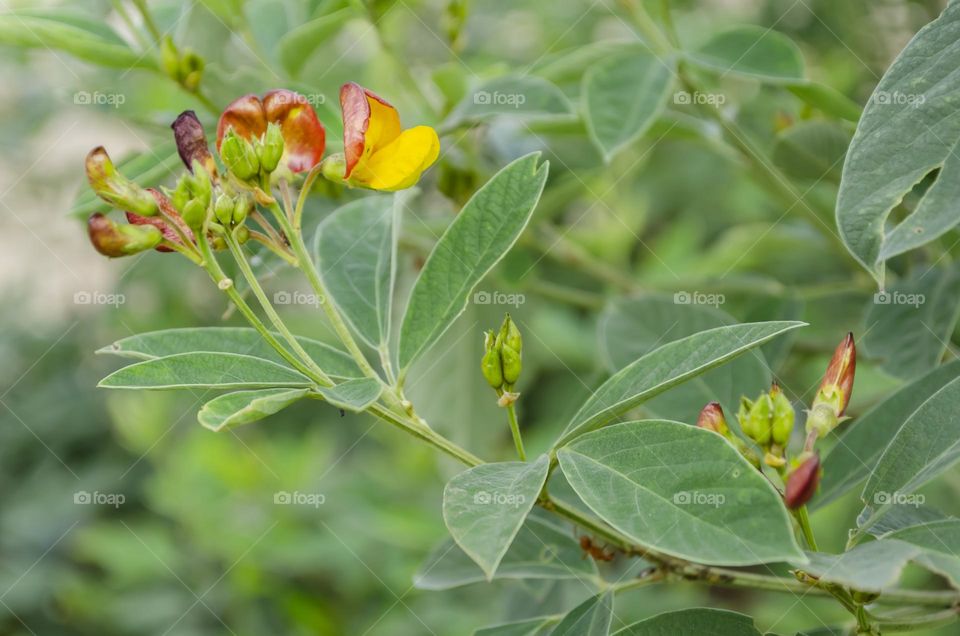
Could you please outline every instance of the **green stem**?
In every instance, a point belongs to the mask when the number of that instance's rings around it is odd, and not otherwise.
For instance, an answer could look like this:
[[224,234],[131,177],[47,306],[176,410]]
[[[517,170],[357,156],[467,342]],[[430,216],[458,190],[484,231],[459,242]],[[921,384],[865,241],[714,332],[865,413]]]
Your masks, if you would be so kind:
[[292,349],[312,371],[315,376],[323,381],[323,386],[332,386],[333,382],[308,354],[296,338],[289,330],[268,299],[255,274],[232,233],[228,231],[225,237],[228,247],[250,288],[263,310],[274,327],[284,338]]
[[874,615],[870,616],[882,633],[906,632],[938,628],[953,623],[957,618],[960,608],[952,607],[942,611],[911,619],[882,618]]
[[407,416],[402,416],[376,403],[369,409],[374,415],[424,441],[441,451],[468,466],[472,467],[484,464],[483,460],[435,431],[430,427]]
[[223,271],[206,241],[200,241],[200,250],[204,257],[203,266],[217,286],[225,293],[241,314],[258,332],[271,347],[275,349],[284,360],[322,386],[328,386],[331,384],[325,384],[323,378],[315,375],[313,371],[301,362],[283,346],[272,332],[270,332],[236,289],[231,280]]
[[145,26],[157,43],[159,45],[162,39],[162,35],[153,18],[147,6],[145,0],[134,0],[134,4],[143,18]]
[[804,535],[806,541],[811,550],[815,551],[819,551],[809,518],[807,508],[805,505],[798,508],[794,513]]
[[515,405],[512,401],[506,408],[510,427],[514,443],[519,457],[521,461],[526,461],[526,456],[517,418],[515,409]]
[[336,334],[358,365],[363,373],[369,377],[379,379],[379,374],[375,371],[358,345],[352,334],[327,293],[321,278],[309,255],[302,237],[302,233],[294,228],[284,211],[275,203],[270,207],[278,223],[285,234],[298,261],[300,270],[305,274],[312,287],[320,298],[322,307]]

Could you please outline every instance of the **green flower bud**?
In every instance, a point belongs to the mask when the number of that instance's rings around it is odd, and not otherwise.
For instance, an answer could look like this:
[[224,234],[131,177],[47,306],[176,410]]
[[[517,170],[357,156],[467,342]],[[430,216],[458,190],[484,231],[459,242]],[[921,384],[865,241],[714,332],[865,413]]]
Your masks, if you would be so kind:
[[95,148],[87,155],[85,165],[87,177],[92,188],[99,197],[116,208],[134,213],[141,216],[155,216],[158,212],[158,204],[151,194],[132,181],[123,176],[116,168],[104,148],[100,146]]
[[191,197],[189,180],[192,178],[187,175],[183,175],[177,182],[175,189],[169,195],[172,205],[178,212],[182,213]]
[[217,198],[214,208],[214,213],[215,217],[223,226],[228,227],[233,223],[233,215],[235,207],[235,202],[232,197],[224,193]]
[[250,233],[249,229],[245,226],[241,226],[236,229],[235,236],[239,244],[243,245],[248,241],[250,237]]
[[808,434],[816,431],[817,437],[823,438],[839,424],[841,420],[837,416],[834,407],[828,404],[818,404],[808,411],[805,427]]
[[503,374],[503,378],[506,385],[511,386],[515,384],[519,378],[522,368],[522,363],[521,354],[507,344],[500,342],[500,354],[502,362]]
[[236,134],[231,127],[224,136],[220,146],[220,156],[228,170],[234,174],[240,181],[247,181],[258,175],[260,166],[255,149],[249,142]]
[[205,64],[204,60],[194,51],[186,48],[179,64],[179,80],[182,86],[188,91],[193,92],[198,89],[201,81]]
[[118,225],[102,214],[97,213],[91,216],[88,221],[88,232],[91,242],[97,251],[108,257],[119,257],[137,253],[154,248],[162,241],[163,235],[159,229],[151,225]]
[[203,166],[201,162],[195,159],[192,163],[193,178],[188,182],[191,192],[196,199],[197,197],[206,208],[211,203],[212,197],[212,184],[210,175]]
[[771,431],[773,443],[781,447],[785,447],[788,443],[794,427],[795,421],[795,412],[792,405],[778,384],[774,384],[770,392],[773,409]]
[[273,172],[277,167],[284,152],[284,140],[282,134],[281,127],[274,122],[270,122],[267,127],[258,155],[261,167],[267,172]]
[[191,199],[185,206],[182,212],[181,217],[188,227],[194,230],[199,230],[203,225],[206,219],[207,213],[207,207],[198,199]]
[[502,388],[504,381],[500,352],[496,344],[493,332],[485,332],[485,352],[481,364],[481,369],[484,377],[491,387],[498,390]]
[[745,420],[742,424],[744,433],[762,447],[766,446],[770,443],[772,431],[771,429],[773,408],[771,399],[768,394],[763,394],[754,402]]
[[522,338],[519,330],[509,314],[506,314],[500,330],[500,335],[504,343],[519,354],[522,353]]
[[233,212],[232,218],[234,225],[241,225],[252,210],[253,206],[252,200],[244,196],[239,196],[236,201]]
[[344,177],[346,170],[346,161],[343,153],[337,153],[329,156],[322,160],[321,165],[321,174],[327,179],[336,183],[344,183]]

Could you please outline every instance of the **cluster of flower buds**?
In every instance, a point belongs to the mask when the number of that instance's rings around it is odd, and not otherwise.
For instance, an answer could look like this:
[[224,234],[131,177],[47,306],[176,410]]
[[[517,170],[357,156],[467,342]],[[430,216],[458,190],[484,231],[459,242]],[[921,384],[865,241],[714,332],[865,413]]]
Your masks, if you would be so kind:
[[489,385],[497,391],[500,406],[506,406],[515,401],[519,395],[513,392],[514,385],[518,381],[522,368],[522,338],[519,330],[508,313],[504,319],[499,332],[489,331],[484,334],[484,344],[485,350],[481,364],[482,373]]
[[[244,223],[257,204],[270,205],[277,203],[270,193],[270,179],[291,181],[295,174],[310,171],[321,164],[325,147],[325,130],[306,97],[287,90],[272,90],[262,97],[247,94],[231,103],[218,118],[216,144],[225,172],[222,179],[203,128],[193,111],[183,112],[172,125],[180,156],[189,171],[180,178],[174,188],[158,190],[141,187],[120,174],[102,147],[95,148],[87,157],[86,168],[91,187],[108,204],[125,212],[131,227],[115,223],[101,214],[90,218],[88,225],[91,242],[106,256],[123,256],[154,248],[160,251],[180,251],[197,262],[203,261],[196,243],[198,236],[206,238],[215,249],[225,249],[227,231],[241,244],[251,236]],[[344,127],[344,152],[325,161],[321,173],[339,183],[379,190],[394,191],[412,186],[439,155],[439,140],[434,129],[424,125],[401,131],[398,111],[380,97],[351,82],[341,89]],[[164,41],[166,72],[189,88],[199,82],[203,62],[190,52],[179,53],[169,39]],[[254,236],[276,251],[284,252],[283,238],[269,228],[267,240],[260,233]]]
[[165,74],[189,91],[194,92],[199,88],[205,65],[204,60],[194,51],[189,48],[179,51],[170,36],[165,36],[160,43],[160,51],[161,65]]
[[777,469],[785,465],[785,451],[795,424],[795,412],[791,403],[777,383],[773,383],[769,392],[762,393],[755,401],[742,396],[738,415],[738,419],[744,434],[756,443],[764,452],[764,463]]
[[[819,485],[821,470],[819,456],[814,448],[815,442],[844,420],[843,414],[851,397],[856,360],[856,353],[852,334],[848,333],[835,352],[816,395],[806,423],[807,435],[802,452],[787,465],[787,449],[795,424],[795,409],[776,382],[769,389],[753,401],[742,396],[737,419],[744,434],[764,451],[763,463],[776,469],[786,484],[784,499],[788,508],[797,509],[805,505],[814,495]],[[711,402],[704,407],[699,416],[696,426],[716,432],[727,439],[757,468],[761,468],[761,462],[745,441],[731,432],[718,402]]]

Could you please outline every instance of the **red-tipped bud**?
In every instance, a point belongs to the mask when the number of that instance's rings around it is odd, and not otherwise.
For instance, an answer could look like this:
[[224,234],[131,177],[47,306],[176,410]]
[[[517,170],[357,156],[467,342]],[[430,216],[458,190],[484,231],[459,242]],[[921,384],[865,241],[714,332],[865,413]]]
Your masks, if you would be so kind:
[[820,460],[818,454],[813,454],[798,465],[790,474],[787,479],[786,490],[784,499],[788,508],[796,509],[806,504],[813,496],[818,488],[820,477]]
[[[194,242],[194,234],[183,220],[168,198],[159,191],[152,189],[146,190],[152,195],[160,208],[164,212],[164,216],[146,217],[127,212],[127,219],[130,224],[140,226],[149,225],[154,227],[162,233],[163,238],[172,243],[182,244],[180,237],[173,227],[171,227],[165,219],[170,218],[190,240]],[[162,252],[170,252],[174,250],[160,243],[155,250]]]
[[841,417],[844,413],[851,398],[856,366],[856,350],[852,332],[848,333],[836,349],[826,371],[824,378],[814,402],[814,408],[817,404],[826,403],[835,408],[837,417]]
[[720,404],[716,401],[708,403],[701,411],[696,422],[697,427],[713,431],[725,437],[729,435],[729,429]]
[[179,155],[187,168],[193,172],[193,162],[198,161],[206,170],[214,181],[217,181],[218,176],[215,162],[209,148],[204,130],[193,110],[182,112],[170,126],[173,130]]
[[88,152],[85,163],[86,173],[90,184],[95,193],[102,199],[114,207],[126,211],[130,211],[142,216],[152,216],[157,214],[158,208],[154,198],[138,185],[125,177],[117,170],[106,151],[101,145]]
[[161,231],[151,225],[118,225],[102,214],[97,213],[91,216],[88,221],[88,232],[91,242],[97,251],[108,257],[118,257],[130,255],[151,249],[158,245],[163,237]]

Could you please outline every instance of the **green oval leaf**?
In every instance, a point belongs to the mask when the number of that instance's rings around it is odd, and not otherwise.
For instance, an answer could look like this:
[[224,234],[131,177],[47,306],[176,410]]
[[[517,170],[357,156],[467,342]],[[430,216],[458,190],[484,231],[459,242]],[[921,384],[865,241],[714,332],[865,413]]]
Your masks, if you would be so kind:
[[800,49],[789,37],[771,29],[755,26],[742,26],[715,35],[696,51],[688,55],[690,61],[705,69],[746,76],[773,83],[791,83],[805,80],[804,62]]
[[390,320],[396,268],[396,246],[399,227],[398,214],[410,192],[402,192],[392,196],[368,196],[349,203],[336,210],[319,225],[314,243],[316,261],[330,297],[363,340],[375,348],[386,343],[390,333]]
[[865,487],[861,497],[865,504],[874,507],[874,512],[861,528],[868,529],[873,521],[895,505],[912,505],[910,495],[918,488],[953,465],[960,457],[960,418],[956,417],[960,409],[960,378],[955,378],[927,398],[905,422],[883,452]]
[[[568,528],[562,529],[543,519],[531,515],[520,529],[496,570],[493,579],[593,579],[597,572],[595,562],[591,559],[585,559],[579,544],[572,536]],[[414,584],[418,589],[433,590],[445,590],[487,580],[485,573],[451,538],[435,547],[414,576]]]
[[[960,158],[956,151],[960,136],[960,118],[956,117],[957,84],[954,74],[960,62],[960,48],[956,45],[960,26],[960,5],[951,2],[938,18],[919,31],[907,45],[880,80],[864,111],[848,151],[836,207],[838,229],[849,250],[878,281],[882,282],[885,260],[935,239],[956,225],[960,218],[956,213],[955,203],[960,194]],[[893,229],[887,228],[889,214],[911,189],[934,170],[939,170],[939,176],[909,216]]]
[[615,636],[664,636],[678,634],[695,634],[699,636],[760,636],[761,632],[756,627],[752,618],[742,614],[730,611],[705,608],[695,608],[664,613],[628,626],[616,632]]
[[673,58],[662,59],[645,50],[639,50],[607,58],[591,67],[584,76],[582,89],[583,109],[589,135],[608,163],[616,153],[641,137],[657,118],[665,106],[675,75]]
[[805,323],[792,321],[776,321],[733,325],[707,330],[666,344],[643,356],[617,373],[600,386],[573,417],[556,445],[562,445],[580,434],[603,425],[649,399],[687,380],[713,368],[779,335],[805,325]]
[[193,352],[173,355],[139,362],[120,369],[100,381],[98,387],[125,389],[167,389],[190,388],[250,389],[281,387],[306,387],[311,385],[310,380],[296,371],[265,359],[240,354],[204,352]]
[[791,523],[781,498],[772,485],[725,440],[715,433],[677,422],[650,420],[619,424],[586,434],[556,453],[565,477],[586,505],[603,520],[638,543],[668,554],[702,563],[721,565],[745,565],[803,558],[795,540]]
[[823,470],[820,488],[813,501],[814,507],[821,507],[835,500],[865,480],[874,468],[882,453],[901,427],[921,405],[935,393],[960,375],[960,360],[955,360],[932,371],[913,382],[906,385],[859,417],[843,433],[823,461]]
[[537,499],[546,479],[549,465],[549,458],[544,454],[533,463],[513,462],[483,464],[457,475],[446,484],[443,496],[443,515],[446,526],[461,549],[481,567],[488,581],[492,579],[497,569]]
[[260,420],[281,410],[306,396],[309,389],[291,389],[279,388],[253,391],[240,391],[221,395],[206,403],[198,413],[198,421],[205,427],[216,432]]
[[505,256],[527,224],[543,190],[548,171],[547,161],[537,167],[538,153],[531,153],[512,162],[502,169],[473,195],[437,243],[427,260],[412,290],[400,332],[399,367],[405,370],[412,361],[436,341],[465,309],[471,291],[494,266]]
[[551,636],[607,636],[613,619],[613,593],[609,591],[602,594],[589,598],[569,612],[551,632]]
[[[100,349],[95,353],[117,355],[123,357],[145,360],[149,360],[177,354],[201,351],[243,354],[282,363],[282,359],[254,328],[205,327],[201,328],[181,328],[147,332],[124,338]],[[349,355],[324,343],[304,337],[296,338],[310,357],[333,379],[357,378],[363,375]]]

